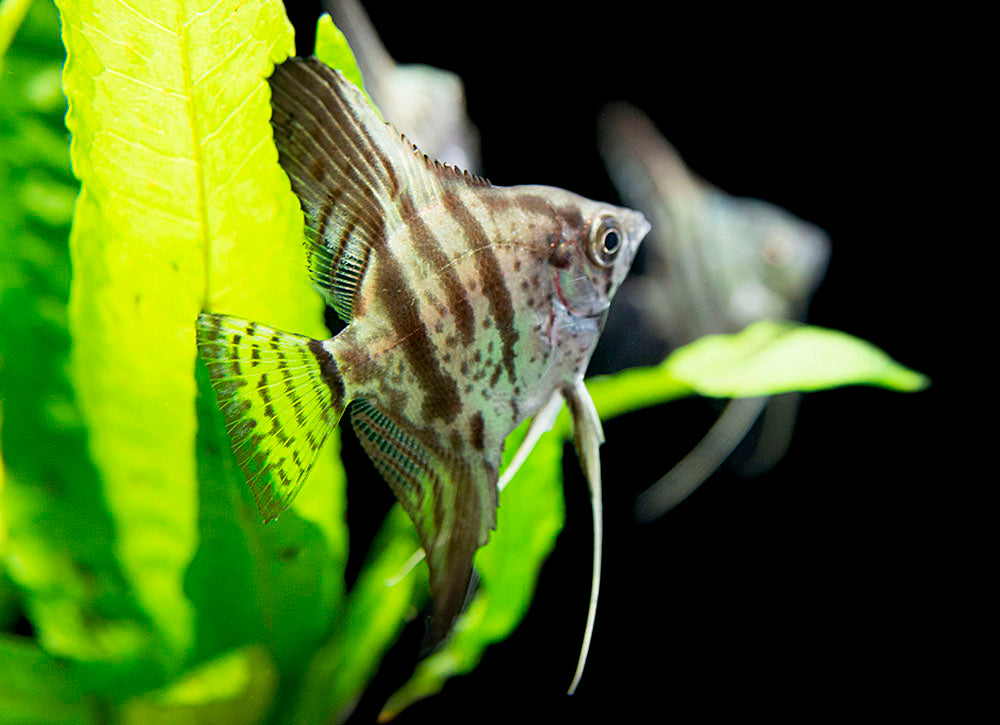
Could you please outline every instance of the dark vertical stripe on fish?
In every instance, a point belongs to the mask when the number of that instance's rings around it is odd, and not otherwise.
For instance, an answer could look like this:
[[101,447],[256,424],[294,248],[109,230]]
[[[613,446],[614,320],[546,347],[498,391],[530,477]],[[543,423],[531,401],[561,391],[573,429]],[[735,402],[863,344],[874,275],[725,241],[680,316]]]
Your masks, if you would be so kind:
[[385,173],[385,180],[388,184],[389,198],[394,201],[398,194],[400,186],[393,165],[379,145],[371,138],[365,124],[356,111],[355,107],[341,95],[342,88],[331,86],[318,70],[317,66],[321,61],[309,58],[306,65],[302,68],[308,68],[317,83],[329,91],[328,95],[336,97],[345,115],[350,117],[354,122],[354,128],[361,134],[380,163]]
[[484,419],[481,412],[477,411],[470,421],[470,440],[473,446],[476,450],[483,451],[484,447]]
[[437,353],[431,342],[426,325],[419,315],[419,306],[414,293],[408,284],[398,261],[389,249],[383,236],[382,243],[375,252],[376,289],[380,290],[379,300],[386,308],[393,329],[424,394],[422,410],[422,417],[428,421],[439,418],[450,423],[462,408],[456,381],[442,369]]
[[410,230],[416,251],[435,271],[445,291],[448,306],[464,345],[472,345],[474,333],[474,312],[468,298],[468,294],[457,274],[455,266],[445,253],[439,241],[421,218],[409,194],[405,194],[400,201],[400,210],[404,221]]
[[488,300],[492,316],[500,336],[503,349],[503,363],[511,384],[516,380],[514,347],[519,335],[514,325],[515,319],[511,296],[506,284],[505,278],[490,241],[483,227],[455,193],[446,191],[442,199],[445,207],[468,236],[470,249],[474,252],[474,257],[483,292]]
[[318,340],[310,339],[307,346],[318,362],[322,378],[331,391],[331,403],[335,415],[342,411],[345,392],[344,385],[335,360]]

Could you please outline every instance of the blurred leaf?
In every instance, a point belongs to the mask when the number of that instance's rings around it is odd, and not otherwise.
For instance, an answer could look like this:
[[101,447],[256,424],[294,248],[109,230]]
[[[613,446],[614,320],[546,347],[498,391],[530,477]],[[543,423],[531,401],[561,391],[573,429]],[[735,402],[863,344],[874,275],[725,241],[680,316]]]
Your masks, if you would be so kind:
[[420,546],[414,526],[398,503],[392,509],[371,547],[369,557],[348,597],[346,606],[335,624],[333,637],[311,660],[291,720],[296,723],[341,722],[348,716],[375,673],[382,658],[397,638],[408,618],[423,605],[428,595],[426,566],[421,566],[401,577],[408,561]]
[[926,377],[901,365],[870,343],[835,330],[783,322],[761,321],[736,334],[707,336],[677,351],[663,366],[673,377],[684,381],[699,393],[716,397],[752,397],[794,391],[811,391],[847,385],[867,384],[908,392],[918,391],[930,384]]
[[12,40],[31,5],[32,0],[0,0],[0,73],[3,68],[3,58]]
[[[117,532],[117,554],[128,579],[162,639],[161,659],[175,669],[194,645],[194,611],[182,588],[182,576],[192,558],[199,535],[196,443],[194,319],[202,308],[223,311],[307,334],[322,335],[321,301],[309,288],[301,251],[302,214],[277,161],[270,128],[266,76],[291,51],[292,31],[277,0],[178,2],[107,2],[83,5],[61,1],[69,58],[64,75],[75,172],[83,182],[70,239],[74,270],[69,317],[74,340],[72,368],[91,442]],[[329,536],[331,549],[342,550],[342,528],[335,502],[333,456],[324,455],[295,509]]]
[[[34,2],[8,53],[0,90],[0,198],[0,310],[0,398],[6,415],[1,435],[6,477],[0,495],[3,564],[18,587],[42,646],[55,654],[75,657],[94,667],[80,671],[100,680],[103,668],[112,664],[142,670],[140,652],[152,650],[150,623],[132,598],[113,554],[114,528],[101,495],[99,478],[88,456],[86,434],[66,371],[70,345],[66,309],[70,276],[67,244],[72,203],[77,187],[69,169],[69,138],[62,120],[66,106],[58,81],[64,55],[59,39],[58,15],[50,2]],[[19,203],[40,196],[61,199],[58,205]]]
[[217,405],[204,364],[198,363],[198,471],[200,486],[199,521],[200,545],[185,579],[185,588],[196,608],[196,661],[208,658],[255,641],[268,645],[280,672],[282,688],[295,689],[308,657],[328,636],[331,620],[342,607],[343,571],[346,552],[336,549],[318,525],[300,516],[295,509],[285,512],[278,521],[265,525],[260,518],[231,448],[223,416]]
[[[439,692],[450,677],[470,672],[478,665],[488,645],[503,640],[518,626],[530,607],[541,566],[551,551],[564,522],[564,507],[562,491],[562,441],[557,432],[549,432],[541,438],[522,467],[501,494],[497,528],[491,535],[490,542],[477,553],[476,570],[479,575],[479,588],[472,602],[460,618],[452,635],[441,648],[420,662],[410,680],[387,701],[379,721],[390,719],[415,702]],[[517,449],[530,422],[526,422],[508,438],[505,448],[507,463]]]
[[81,695],[77,669],[72,662],[57,659],[44,652],[36,643],[24,638],[0,634],[0,721],[14,723],[95,723],[103,721],[98,704],[91,698]]
[[246,648],[226,654],[191,671],[167,687],[124,703],[119,713],[119,721],[126,724],[147,725],[158,723],[169,725],[190,723],[199,725],[237,723],[246,724],[259,723],[265,720],[277,683],[277,675],[274,664],[265,648],[260,646]]
[[326,64],[332,68],[341,70],[345,77],[362,91],[374,109],[378,110],[364,86],[362,76],[354,55],[344,35],[336,26],[327,12],[320,16],[317,24],[314,54]]
[[[694,391],[690,386],[675,378],[667,371],[664,363],[658,366],[628,369],[612,375],[597,376],[586,380],[587,387],[592,397],[601,419],[607,419],[654,405],[693,395]],[[570,438],[572,433],[568,412],[564,409],[559,418],[559,427],[565,438]]]
[[[905,392],[920,391],[930,383],[926,377],[897,363],[872,344],[843,332],[813,326],[784,322],[760,321],[735,334],[706,336],[675,351],[659,366],[632,369],[610,376],[599,376],[588,380],[587,384],[599,413],[603,419],[695,394],[721,398],[754,397],[796,391],[812,391],[849,385],[872,385]],[[563,414],[561,421],[563,432],[569,432],[568,418]]]

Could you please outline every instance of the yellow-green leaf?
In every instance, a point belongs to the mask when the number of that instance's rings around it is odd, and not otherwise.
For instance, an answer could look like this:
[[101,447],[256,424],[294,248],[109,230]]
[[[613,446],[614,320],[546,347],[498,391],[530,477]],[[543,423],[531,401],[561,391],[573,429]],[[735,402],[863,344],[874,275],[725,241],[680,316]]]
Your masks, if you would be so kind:
[[847,385],[866,384],[907,392],[920,391],[930,383],[926,377],[899,364],[872,344],[836,330],[784,322],[763,321],[753,324],[738,334],[707,336],[677,351],[664,365],[666,372],[702,394],[717,397],[752,397],[792,391],[811,391]]
[[[784,322],[760,321],[735,334],[706,336],[675,351],[660,365],[626,370],[616,374],[588,379],[587,384],[599,413],[603,419],[695,394],[725,398],[766,396],[795,391],[807,392],[849,385],[873,385],[903,392],[917,392],[930,384],[926,376],[907,368],[870,343],[837,330]],[[560,417],[561,429],[568,435],[568,416]]]
[[364,87],[362,76],[357,64],[354,54],[341,30],[334,24],[329,14],[324,13],[318,20],[316,31],[315,55],[326,64],[332,68],[340,69],[346,78],[361,90],[378,113],[378,111]]
[[26,14],[31,6],[32,0],[0,0],[0,72],[3,67],[3,57]]
[[49,2],[34,2],[7,53],[0,91],[0,189],[0,289],[0,396],[6,417],[2,431],[5,481],[0,494],[0,521],[3,563],[39,641],[49,651],[95,665],[89,672],[104,682],[108,681],[96,671],[115,662],[137,679],[146,667],[142,657],[154,651],[151,625],[132,598],[112,552],[114,530],[102,496],[99,477],[88,456],[86,435],[66,369],[70,343],[66,315],[69,280],[67,240],[77,186],[69,169],[69,137],[63,122],[65,103],[58,80],[64,57],[56,8]]
[[[195,459],[195,316],[204,309],[227,312],[313,336],[323,336],[320,299],[310,290],[301,251],[302,214],[277,163],[269,122],[270,108],[266,77],[292,50],[292,30],[278,0],[180,2],[99,0],[85,4],[59,1],[68,60],[62,80],[71,106],[66,122],[73,134],[72,160],[82,186],[70,239],[74,273],[71,291],[72,371],[117,536],[117,554],[126,577],[162,636],[164,660],[177,663],[193,645],[192,607],[182,588],[182,578],[197,545],[197,479]],[[295,509],[329,534],[332,547],[343,548],[332,456],[322,456]]]

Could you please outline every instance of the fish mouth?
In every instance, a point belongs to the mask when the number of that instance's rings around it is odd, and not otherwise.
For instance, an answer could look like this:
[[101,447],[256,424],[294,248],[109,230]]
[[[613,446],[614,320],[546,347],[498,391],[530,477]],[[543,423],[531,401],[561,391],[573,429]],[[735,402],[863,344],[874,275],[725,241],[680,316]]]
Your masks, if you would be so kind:
[[652,229],[651,223],[648,221],[643,213],[637,211],[633,211],[632,224],[632,231],[637,243],[641,242]]

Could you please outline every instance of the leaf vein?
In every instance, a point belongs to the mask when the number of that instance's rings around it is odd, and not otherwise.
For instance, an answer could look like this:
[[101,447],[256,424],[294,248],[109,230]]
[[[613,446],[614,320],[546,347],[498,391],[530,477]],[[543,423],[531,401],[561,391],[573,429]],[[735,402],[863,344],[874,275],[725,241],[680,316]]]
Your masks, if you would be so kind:
[[263,84],[258,84],[249,90],[242,100],[219,122],[214,130],[202,138],[202,146],[206,146],[213,141],[222,132],[229,121],[233,118],[254,98],[255,94],[259,94],[263,89]]
[[175,37],[179,36],[178,31],[160,24],[155,21],[150,17],[131,5],[125,0],[118,0],[118,3],[131,11],[139,18],[145,21],[152,26]]
[[242,158],[237,166],[230,172],[225,180],[212,188],[213,195],[221,194],[242,172],[249,160],[259,149],[267,144],[271,139],[263,135],[258,142],[250,149],[244,153]]
[[203,10],[195,12],[188,20],[183,23],[182,30],[186,33],[189,26],[201,17],[210,14],[223,0],[216,0],[209,7]]
[[160,86],[143,81],[135,77],[112,68],[105,67],[104,72],[130,81],[138,85],[160,93],[163,93],[177,98],[186,100],[188,96],[182,93]]
[[232,57],[242,48],[254,38],[247,36],[238,43],[224,56],[217,61],[213,63],[196,78],[192,82],[192,88],[197,88],[202,81],[225,64],[230,61]]

